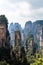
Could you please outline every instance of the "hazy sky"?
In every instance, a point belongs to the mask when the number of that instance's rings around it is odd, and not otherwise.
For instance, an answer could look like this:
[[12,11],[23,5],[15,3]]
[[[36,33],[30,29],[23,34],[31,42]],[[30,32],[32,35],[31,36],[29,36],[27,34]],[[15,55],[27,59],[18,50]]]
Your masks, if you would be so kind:
[[34,21],[38,19],[43,19],[43,0],[0,0],[0,15],[3,14],[5,14],[8,19],[9,23],[13,22],[16,23],[14,22],[19,22],[23,28],[25,23],[25,22],[29,20]]

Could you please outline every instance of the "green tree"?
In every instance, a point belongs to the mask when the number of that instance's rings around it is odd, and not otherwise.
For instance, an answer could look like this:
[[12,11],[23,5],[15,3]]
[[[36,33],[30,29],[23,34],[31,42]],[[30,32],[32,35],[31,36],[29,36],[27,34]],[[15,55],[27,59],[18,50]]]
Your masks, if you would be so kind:
[[0,65],[11,65],[8,63],[4,60],[5,61],[0,61]]
[[43,65],[43,56],[41,51],[38,51],[37,53],[29,57],[28,56],[28,61],[30,64],[31,65]]

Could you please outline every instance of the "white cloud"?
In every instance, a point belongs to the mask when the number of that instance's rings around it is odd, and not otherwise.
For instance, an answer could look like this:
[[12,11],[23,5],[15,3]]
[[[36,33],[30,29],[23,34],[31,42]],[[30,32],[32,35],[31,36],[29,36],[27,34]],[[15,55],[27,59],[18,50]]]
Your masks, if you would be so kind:
[[[26,21],[30,20],[34,21],[32,20],[41,19],[42,19],[42,18],[43,14],[42,16],[43,12],[43,8],[37,9],[31,9],[31,7],[30,3],[25,0],[19,1],[19,2],[16,0],[18,2],[13,2],[15,3],[8,1],[10,0],[0,0],[0,15],[3,14],[5,14],[8,19],[9,23],[13,22],[17,22],[21,24],[23,28],[24,26]],[[12,1],[13,0],[11,0],[11,1]],[[40,18],[40,16],[41,16],[41,17]]]
[[[25,16],[30,14],[30,9],[29,11],[30,5],[29,3],[24,1],[15,3],[11,3],[7,0],[2,1],[4,0],[0,1],[1,4],[0,11],[1,14],[5,14],[7,17],[9,21],[9,23],[13,21],[14,22],[18,22],[22,25],[24,26],[25,22],[27,19],[26,17],[25,19]],[[23,15],[24,15],[24,17],[20,16]]]
[[30,18],[33,18],[31,20],[35,21],[36,20],[43,20],[43,8],[38,8],[40,9],[35,9],[31,10],[31,13]]

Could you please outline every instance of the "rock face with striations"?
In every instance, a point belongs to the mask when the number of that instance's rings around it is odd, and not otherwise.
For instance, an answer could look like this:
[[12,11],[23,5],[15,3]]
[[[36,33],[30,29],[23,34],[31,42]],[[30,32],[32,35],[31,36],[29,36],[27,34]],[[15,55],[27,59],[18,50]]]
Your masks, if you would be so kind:
[[6,17],[4,16],[6,15],[0,15],[0,60],[4,59],[7,60],[10,58],[10,45],[9,40],[10,42],[10,37],[8,29],[8,21]]
[[30,21],[26,22],[25,26],[24,31],[25,36],[27,37],[29,33],[32,33],[32,23],[33,22]]
[[36,42],[37,44],[40,49],[40,45],[42,48],[43,44],[43,20],[37,20],[37,21],[33,23],[33,27],[34,31],[33,29],[34,37],[35,44]]
[[[28,21],[26,23],[24,29],[21,28],[21,26],[18,23],[12,24],[10,25],[10,29],[9,30],[10,30],[11,34],[10,34],[12,36],[11,38],[12,38],[12,43],[14,41],[14,34],[15,34],[15,31],[20,31],[21,34],[21,37],[22,39],[21,39],[22,40],[22,46],[24,46],[24,44],[26,42],[26,40],[29,35],[30,34],[32,33],[34,37],[35,47],[36,47],[36,49],[39,49],[40,48],[40,45],[42,47],[43,46],[43,20],[36,20],[33,24],[31,21]],[[10,30],[10,29],[12,29]],[[12,30],[12,31],[11,31]]]
[[14,38],[15,34],[15,31],[19,31],[21,35],[22,30],[21,25],[17,23],[13,24],[12,22],[9,27],[10,36],[11,38],[10,43],[13,47],[15,42],[14,40],[15,36]]
[[1,15],[0,18],[0,47],[6,47],[10,45],[6,42],[8,42],[9,35],[8,26],[8,22],[6,17],[4,16],[6,15]]

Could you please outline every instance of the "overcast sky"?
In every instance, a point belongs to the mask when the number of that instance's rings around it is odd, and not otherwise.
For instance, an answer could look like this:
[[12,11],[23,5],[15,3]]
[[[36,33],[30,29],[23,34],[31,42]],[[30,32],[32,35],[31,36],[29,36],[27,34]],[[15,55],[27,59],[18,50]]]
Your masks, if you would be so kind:
[[3,14],[5,14],[9,22],[9,23],[14,22],[14,23],[17,22],[20,24],[21,24],[22,27],[24,27],[25,22],[29,20],[33,21],[32,22],[36,20],[43,19],[43,0],[0,0],[0,15]]

